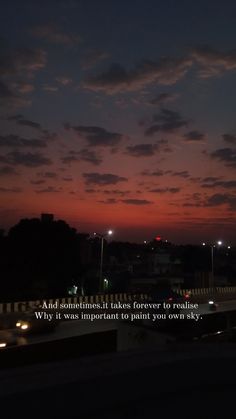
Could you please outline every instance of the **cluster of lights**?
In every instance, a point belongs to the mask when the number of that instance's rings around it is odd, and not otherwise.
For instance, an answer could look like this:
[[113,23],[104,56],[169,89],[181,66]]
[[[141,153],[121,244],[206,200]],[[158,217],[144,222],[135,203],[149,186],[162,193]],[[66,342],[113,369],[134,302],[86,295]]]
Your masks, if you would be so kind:
[[96,232],[93,233],[94,236],[103,237],[107,235],[110,236],[113,234],[113,230],[108,230],[105,234],[101,234]]
[[16,323],[16,327],[20,328],[22,330],[27,330],[29,328],[29,324],[26,322],[22,322],[20,321]]
[[[212,246],[210,247],[215,247],[217,244],[219,246],[223,245],[223,242],[220,240],[216,242],[216,245],[210,245]],[[205,246],[208,244],[205,242],[203,242],[202,245]],[[232,246],[227,246],[227,249],[230,249],[231,247]]]

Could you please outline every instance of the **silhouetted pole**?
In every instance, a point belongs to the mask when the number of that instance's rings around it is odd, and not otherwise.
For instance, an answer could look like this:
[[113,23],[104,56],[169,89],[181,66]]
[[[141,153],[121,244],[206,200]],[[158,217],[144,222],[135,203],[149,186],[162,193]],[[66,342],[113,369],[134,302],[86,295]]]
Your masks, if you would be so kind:
[[214,288],[214,246],[211,246],[211,287]]
[[100,235],[101,239],[101,248],[100,263],[100,267],[99,284],[99,289],[100,293],[103,293],[103,258],[104,242],[104,236],[102,235]]
[[112,230],[108,230],[105,234],[96,233],[95,231],[94,236],[97,236],[101,238],[101,245],[100,260],[100,264],[99,281],[99,292],[102,293],[103,293],[104,289],[103,272],[103,262],[104,244],[104,239],[106,236],[110,236],[114,233],[113,232]]

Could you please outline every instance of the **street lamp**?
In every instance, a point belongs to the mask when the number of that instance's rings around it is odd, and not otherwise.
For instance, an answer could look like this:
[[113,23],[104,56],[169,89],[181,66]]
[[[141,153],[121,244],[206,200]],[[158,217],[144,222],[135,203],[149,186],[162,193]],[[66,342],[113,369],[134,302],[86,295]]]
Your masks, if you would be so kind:
[[[214,288],[214,249],[216,246],[217,245],[220,246],[224,243],[220,240],[216,242],[216,245],[211,245],[210,244],[211,252],[211,287]],[[204,243],[202,243],[203,246],[207,246],[206,245],[205,241]]]
[[104,290],[103,273],[103,261],[104,245],[104,241],[105,237],[110,236],[114,233],[113,232],[112,230],[108,230],[107,232],[103,234],[99,233],[94,233],[94,236],[97,236],[101,238],[101,244],[100,261],[100,266],[99,283],[99,291],[101,294]]

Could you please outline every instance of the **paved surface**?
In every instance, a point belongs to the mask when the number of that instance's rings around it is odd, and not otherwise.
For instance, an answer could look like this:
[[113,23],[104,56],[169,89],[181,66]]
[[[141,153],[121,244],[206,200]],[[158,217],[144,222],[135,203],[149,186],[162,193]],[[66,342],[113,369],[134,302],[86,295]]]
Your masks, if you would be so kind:
[[67,418],[73,417],[93,419],[135,419],[156,418],[160,417],[171,418],[176,417],[187,418],[235,418],[236,364],[236,348],[234,344],[226,345],[193,345],[173,345],[153,351],[130,351],[117,354],[111,354],[45,365],[38,365],[1,372],[0,377],[1,384],[0,399],[1,410],[6,418],[20,417]]
[[70,321],[65,321],[60,323],[53,332],[41,334],[29,335],[25,335],[26,343],[37,343],[43,341],[48,341],[62,339],[74,336],[79,336],[87,334],[105,331],[117,329],[117,322],[111,321],[110,320],[106,321],[101,320],[92,322],[85,320],[74,320]]
[[217,299],[213,299],[209,298],[208,301],[213,300],[216,304],[216,311],[213,310],[213,311],[210,310],[210,306],[208,302],[204,303],[200,303],[198,309],[196,310],[191,310],[189,309],[183,310],[180,312],[187,313],[193,311],[202,315],[208,315],[217,312],[221,312],[232,311],[236,310],[236,300],[221,301]]

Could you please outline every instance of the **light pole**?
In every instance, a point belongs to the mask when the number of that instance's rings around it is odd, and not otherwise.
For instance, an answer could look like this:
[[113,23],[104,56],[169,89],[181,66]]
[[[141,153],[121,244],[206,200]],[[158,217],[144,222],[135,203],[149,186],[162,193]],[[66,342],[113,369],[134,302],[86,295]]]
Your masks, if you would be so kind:
[[[217,246],[215,245],[210,245],[211,251],[211,284],[210,288],[214,288],[214,248]],[[222,241],[217,241],[216,245],[221,246],[222,245]],[[203,246],[206,246],[206,243],[202,243]]]
[[110,236],[114,233],[113,232],[112,230],[108,230],[106,233],[102,234],[98,233],[94,233],[94,236],[97,236],[101,238],[101,243],[100,260],[100,264],[99,281],[99,292],[102,293],[103,293],[104,289],[103,274],[103,263],[104,245],[104,240],[106,236]]

